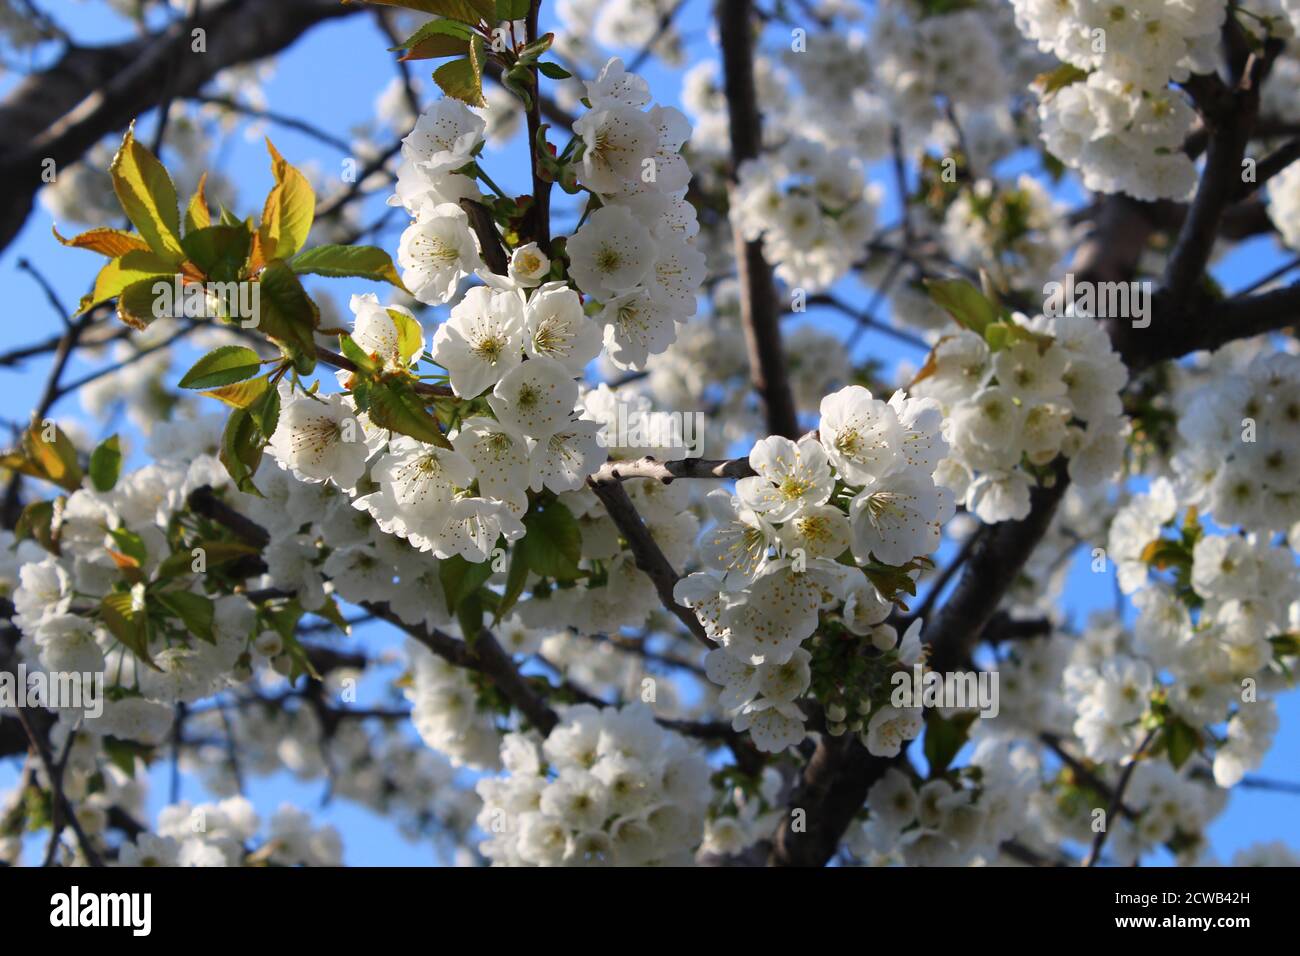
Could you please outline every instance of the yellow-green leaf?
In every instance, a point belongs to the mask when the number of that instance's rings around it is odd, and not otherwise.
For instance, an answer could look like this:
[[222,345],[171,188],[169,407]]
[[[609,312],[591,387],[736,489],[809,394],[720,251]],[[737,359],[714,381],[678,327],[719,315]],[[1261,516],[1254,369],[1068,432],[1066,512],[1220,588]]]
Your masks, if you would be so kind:
[[971,283],[961,279],[945,280],[928,280],[924,283],[933,301],[950,314],[961,326],[983,336],[986,327],[1000,318],[997,308]]
[[115,592],[104,597],[100,605],[100,619],[112,635],[135,654],[137,658],[155,670],[160,670],[153,661],[148,649],[148,632],[146,616],[143,611],[135,609],[133,597],[130,593]]
[[217,399],[234,408],[246,409],[265,394],[269,386],[268,380],[265,376],[204,391],[203,395]]
[[52,422],[33,422],[24,436],[23,443],[28,459],[38,467],[45,478],[69,491],[76,491],[81,486],[82,474],[77,458],[75,447],[63,432]]
[[132,124],[110,166],[113,188],[127,216],[153,252],[174,264],[185,258],[180,241],[180,225],[177,196],[174,184],[166,170],[156,157],[134,138],[134,124]]
[[402,363],[408,363],[411,359],[423,346],[423,328],[414,317],[406,312],[395,308],[390,308],[386,310],[389,316],[393,320],[398,332],[398,353]]
[[[486,106],[481,87],[482,75],[481,61],[473,56],[475,45],[471,43],[471,55],[447,62],[434,71],[433,78],[441,90],[448,96],[461,100],[471,106],[478,107]],[[481,48],[481,38],[476,38],[479,42]]]
[[300,274],[313,274],[328,277],[355,277],[386,282],[406,292],[389,254],[383,249],[373,246],[322,245],[303,252],[294,258],[291,263],[294,272]]
[[77,315],[83,314],[94,306],[119,296],[127,287],[146,280],[166,281],[170,284],[176,274],[176,264],[147,250],[134,250],[105,264],[97,275],[93,290],[80,301]]
[[267,260],[292,257],[305,243],[314,218],[315,194],[306,177],[282,157],[268,138],[266,142],[272,161],[272,171],[276,182],[266,199],[258,232],[262,254]]
[[181,388],[196,389],[210,389],[228,385],[251,378],[260,370],[261,360],[256,352],[244,346],[228,345],[216,348],[199,359],[180,380],[178,384]]
[[211,216],[206,200],[205,190],[207,174],[205,171],[201,176],[194,193],[188,203],[185,216],[185,229],[187,233],[209,227],[211,223]]
[[133,251],[149,251],[149,246],[140,236],[123,230],[108,228],[98,228],[89,230],[69,239],[62,236],[57,229],[53,228],[54,237],[64,246],[87,249],[110,258],[117,258]]

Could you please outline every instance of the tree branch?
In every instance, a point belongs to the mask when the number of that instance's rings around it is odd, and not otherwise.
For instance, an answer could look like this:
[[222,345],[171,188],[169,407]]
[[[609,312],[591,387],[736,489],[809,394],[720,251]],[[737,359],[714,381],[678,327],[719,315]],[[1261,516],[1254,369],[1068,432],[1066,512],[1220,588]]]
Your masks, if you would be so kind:
[[[764,259],[760,241],[746,241],[738,226],[732,225],[740,293],[741,318],[746,340],[752,386],[765,404],[768,433],[797,439],[800,433],[781,340],[772,268]],[[750,0],[719,0],[717,18],[722,50],[724,88],[728,107],[732,167],[729,194],[735,202],[736,173],[745,160],[758,158],[761,148],[761,122],[754,77]]]
[[693,611],[676,603],[673,591],[679,576],[659,547],[628,496],[619,479],[591,476],[587,483],[601,501],[611,518],[622,533],[635,557],[637,567],[650,577],[664,607],[681,621],[694,637],[703,645],[710,648],[714,646]]

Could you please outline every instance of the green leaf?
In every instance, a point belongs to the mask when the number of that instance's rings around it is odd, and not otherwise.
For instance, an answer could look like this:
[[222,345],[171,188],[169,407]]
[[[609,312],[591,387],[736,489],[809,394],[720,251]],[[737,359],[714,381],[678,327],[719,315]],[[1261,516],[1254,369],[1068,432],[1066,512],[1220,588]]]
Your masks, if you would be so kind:
[[460,100],[471,106],[482,107],[487,105],[482,93],[482,77],[485,52],[482,38],[476,35],[470,45],[469,56],[456,59],[444,64],[434,71],[433,78],[439,87],[446,95]]
[[402,50],[409,51],[399,60],[408,61],[462,55],[468,54],[470,31],[465,25],[454,20],[436,19],[426,23],[399,45],[391,48],[390,52]]
[[96,305],[117,297],[130,286],[147,281],[165,282],[172,287],[177,272],[176,265],[150,251],[134,250],[105,264],[97,275],[92,292],[82,298],[76,314],[83,314]]
[[548,78],[555,80],[564,80],[572,77],[573,75],[558,64],[551,62],[539,62],[538,68],[542,74]]
[[210,226],[188,232],[182,241],[188,259],[197,266],[207,279],[216,282],[233,282],[242,278],[251,252],[252,236],[243,223],[237,226],[223,225]]
[[364,372],[374,371],[378,366],[374,359],[362,349],[348,333],[341,333],[339,337],[341,353],[348,359],[360,370]]
[[970,727],[977,715],[973,713],[958,714],[951,720],[943,718],[934,710],[927,715],[924,749],[931,779],[945,772],[968,739]]
[[181,262],[185,255],[180,240],[180,219],[176,189],[166,169],[148,149],[135,140],[133,122],[109,167],[113,188],[125,213],[152,251],[172,264]]
[[530,6],[529,0],[496,0],[496,21],[510,21],[526,19]]
[[148,631],[146,615],[141,611],[135,609],[132,594],[125,592],[114,592],[103,598],[99,608],[100,619],[112,635],[134,653],[136,657],[155,670],[159,670],[150,655],[148,645]]
[[286,259],[294,255],[305,243],[314,220],[315,198],[314,191],[305,176],[284,160],[268,138],[266,144],[272,160],[272,170],[276,183],[267,196],[258,230],[263,257],[268,260],[277,258]]
[[108,492],[114,488],[120,475],[122,462],[122,457],[118,435],[114,434],[99,444],[91,454],[89,464],[89,473],[93,487],[100,492]]
[[177,550],[170,555],[160,564],[156,576],[159,581],[181,574],[193,574],[194,550],[201,549],[203,553],[204,567],[208,570],[249,556],[261,554],[256,547],[240,542],[199,540],[189,548]]
[[309,374],[316,366],[316,349],[314,332],[319,320],[319,313],[291,268],[281,259],[269,261],[259,276],[261,287],[256,327],[279,344],[301,375]]
[[301,253],[291,261],[291,267],[296,274],[314,274],[329,277],[354,277],[386,282],[405,291],[404,286],[388,253],[375,246],[322,245]]
[[1037,87],[1042,98],[1046,99],[1061,89],[1087,78],[1087,72],[1073,65],[1063,63],[1054,69],[1038,75],[1033,82],[1033,86]]
[[111,736],[104,736],[102,745],[105,754],[113,765],[117,767],[129,778],[133,778],[136,773],[136,757],[143,759],[147,764],[152,754],[152,748],[146,745],[134,741],[130,741]]
[[516,604],[524,589],[530,568],[527,550],[517,545],[512,551],[510,564],[508,569],[505,590],[494,616],[494,622],[499,622]]
[[1163,736],[1166,749],[1171,763],[1175,769],[1180,769],[1189,757],[1201,749],[1201,737],[1197,730],[1180,719],[1172,718],[1165,724]]
[[123,528],[110,530],[109,535],[113,540],[120,552],[130,558],[138,565],[142,565],[146,562],[148,557],[146,548],[143,538],[138,534]]
[[368,411],[372,422],[379,427],[391,430],[443,448],[451,448],[450,444],[440,428],[436,417],[427,410],[422,399],[412,390],[409,381],[390,379],[374,382],[368,393]]
[[214,604],[208,597],[189,591],[172,591],[153,594],[155,600],[173,616],[180,619],[191,634],[211,644],[215,644],[214,623]]
[[481,590],[477,590],[460,601],[456,608],[456,619],[461,629],[463,640],[472,645],[482,631],[483,623],[484,605],[483,596],[485,592]]
[[578,562],[581,557],[581,529],[569,509],[556,500],[534,504],[534,509],[523,518],[526,535],[516,543],[515,549],[525,551],[529,569],[541,576],[570,581],[579,576]]
[[267,387],[261,395],[250,402],[247,408],[261,434],[268,440],[272,437],[278,425],[278,420],[281,408],[281,400],[279,392],[275,387]]
[[281,607],[267,612],[267,618],[282,639],[285,648],[284,653],[288,655],[292,664],[289,679],[294,684],[301,675],[306,674],[319,681],[321,676],[314,667],[297,637],[297,625],[305,612],[296,600],[291,600]]
[[1268,638],[1274,649],[1274,656],[1277,658],[1300,655],[1300,634],[1294,633],[1287,633]]
[[974,285],[964,280],[927,280],[925,284],[933,301],[945,310],[962,326],[982,336],[987,326],[1000,318],[998,310]]
[[222,447],[219,457],[238,490],[255,495],[262,496],[252,480],[260,463],[265,440],[247,409],[236,409],[232,413],[223,432]]
[[208,353],[196,362],[178,383],[180,387],[190,389],[210,389],[246,380],[257,374],[261,367],[261,359],[255,351],[244,346],[228,345],[219,347]]
[[440,562],[439,567],[439,578],[442,585],[448,608],[456,608],[468,597],[474,594],[492,575],[491,561],[472,563],[459,554]]

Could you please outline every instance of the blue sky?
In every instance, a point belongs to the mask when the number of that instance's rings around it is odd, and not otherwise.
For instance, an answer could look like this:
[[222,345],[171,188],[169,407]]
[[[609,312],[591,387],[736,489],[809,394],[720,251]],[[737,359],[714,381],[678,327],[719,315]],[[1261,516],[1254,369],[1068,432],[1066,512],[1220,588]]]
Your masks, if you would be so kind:
[[[366,16],[355,16],[317,28],[277,60],[275,74],[264,84],[272,110],[304,118],[346,140],[349,128],[372,117],[375,97],[394,74],[393,54],[386,53],[387,41]],[[100,262],[96,255],[60,247],[50,235],[51,215],[38,203],[20,236],[0,256],[0,286],[4,291],[9,317],[0,333],[0,352],[57,333],[60,322],[36,284],[16,266],[24,257],[53,282],[66,303],[74,303],[91,282]],[[1236,849],[1257,840],[1280,839],[1300,849],[1300,815],[1295,796],[1239,789],[1209,833],[1219,857],[1226,861]],[[340,799],[319,812],[318,820],[335,823],[345,836],[345,860],[352,864],[426,865],[438,861],[430,843],[407,843],[390,823]],[[223,172],[241,185],[239,212],[255,212],[271,180],[261,137],[245,138],[238,129],[220,151]],[[41,6],[88,44],[123,38],[132,32],[128,23],[106,12],[103,3],[47,0]],[[1300,695],[1291,693],[1278,702],[1283,726],[1260,775],[1300,781]],[[1274,243],[1266,239],[1244,244],[1217,264],[1216,275],[1228,290],[1245,286],[1283,261]],[[309,136],[272,124],[267,130],[284,156],[295,165],[338,171],[343,155]],[[283,800],[312,809],[321,802],[322,785],[304,785],[285,775],[253,782],[249,795],[266,819]],[[21,422],[38,397],[49,364],[35,360],[19,370],[0,369],[9,406],[2,418]],[[1067,610],[1079,621],[1092,609],[1113,606],[1111,578],[1090,573],[1085,562],[1076,561],[1067,593]],[[681,18],[690,62],[717,55],[708,38],[706,0],[689,0]],[[505,150],[486,153],[486,169],[508,191],[526,191],[528,181],[518,140]],[[869,333],[859,343],[855,359],[874,357],[891,364],[901,358],[917,361],[921,357],[885,336]],[[652,67],[644,69],[658,102],[677,103],[678,72]],[[346,297],[355,292],[384,291],[363,282],[332,280],[323,284],[346,309]],[[395,639],[372,628],[359,628],[352,639],[372,649],[393,646]],[[157,772],[148,815],[151,822],[166,799],[166,768]],[[836,313],[810,311],[803,319],[840,332],[849,324]],[[862,305],[868,293],[848,281],[837,293]],[[16,776],[15,762],[0,764],[0,787],[11,786]],[[74,399],[55,407],[55,416],[80,414]],[[382,234],[380,244],[395,252],[397,229]],[[75,362],[67,377],[72,379],[96,366]],[[382,209],[382,197],[371,200],[365,222]],[[882,222],[895,221],[896,209],[884,208],[879,215]],[[195,801],[206,798],[192,785],[182,796]],[[883,169],[873,171],[888,191],[892,180]],[[13,76],[0,79],[0,95],[13,83]],[[414,70],[427,81],[428,69],[417,63]],[[60,223],[65,235],[79,227]],[[140,120],[146,135],[153,118]]]

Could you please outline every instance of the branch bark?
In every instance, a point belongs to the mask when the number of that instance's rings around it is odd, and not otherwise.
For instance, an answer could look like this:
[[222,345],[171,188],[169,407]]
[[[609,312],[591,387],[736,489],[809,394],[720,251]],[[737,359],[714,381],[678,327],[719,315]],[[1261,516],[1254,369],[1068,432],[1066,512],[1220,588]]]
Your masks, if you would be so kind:
[[[4,147],[0,149],[0,176],[8,187],[0,206],[0,250],[13,240],[29,215],[34,197],[43,184],[44,161],[53,159],[56,171],[76,162],[99,140],[159,104],[168,88],[177,99],[192,96],[217,74],[231,66],[261,59],[292,45],[305,31],[322,22],[360,11],[359,5],[344,5],[334,0],[229,0],[198,13],[191,25],[178,19],[157,33],[102,47],[68,47],[53,65],[22,80],[0,105],[0,129],[5,130]],[[186,27],[205,30],[206,52],[192,52],[192,34]]]
[[[772,267],[764,260],[760,241],[746,241],[738,226],[732,225],[740,293],[741,314],[747,348],[752,386],[765,405],[768,432],[797,440],[799,431],[781,338]],[[719,0],[717,19],[722,49],[723,77],[728,110],[732,165],[729,193],[734,203],[736,175],[742,162],[759,157],[761,146],[761,120],[754,77],[752,41],[752,5],[750,0]]]
[[622,533],[635,557],[637,567],[650,577],[665,609],[677,617],[692,635],[703,645],[712,649],[714,645],[693,611],[677,603],[673,592],[679,576],[650,533],[617,477],[599,478],[594,476],[588,479],[588,485],[599,498],[612,519]]

